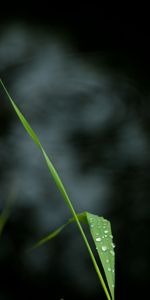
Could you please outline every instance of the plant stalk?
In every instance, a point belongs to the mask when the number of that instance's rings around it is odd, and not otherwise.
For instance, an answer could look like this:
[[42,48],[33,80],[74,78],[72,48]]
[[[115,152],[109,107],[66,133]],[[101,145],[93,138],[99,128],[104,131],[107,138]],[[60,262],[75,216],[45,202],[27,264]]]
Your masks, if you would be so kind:
[[107,288],[100,271],[93,253],[88,241],[81,224],[80,222],[73,206],[66,191],[62,182],[56,170],[51,162],[48,157],[38,138],[32,129],[27,122],[23,115],[18,108],[12,99],[1,79],[0,78],[0,83],[2,86],[8,98],[17,114],[23,125],[29,134],[40,149],[45,159],[51,174],[52,174],[54,180],[65,201],[69,208],[71,213],[73,216],[75,220],[82,237],[87,248],[94,266],[94,267],[105,293],[108,300],[111,300],[111,298]]

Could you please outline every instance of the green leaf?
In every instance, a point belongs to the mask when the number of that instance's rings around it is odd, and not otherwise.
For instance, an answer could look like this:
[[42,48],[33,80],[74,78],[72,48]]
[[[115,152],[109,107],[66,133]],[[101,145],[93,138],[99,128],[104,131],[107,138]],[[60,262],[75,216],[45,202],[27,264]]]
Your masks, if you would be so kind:
[[16,187],[15,189],[13,185],[12,188],[9,188],[9,192],[7,198],[7,200],[5,201],[3,209],[0,215],[0,236],[1,236],[5,226],[10,216],[14,202],[16,199]]
[[44,157],[50,172],[53,177],[54,180],[64,199],[66,201],[75,217],[76,214],[75,213],[71,203],[64,186],[57,172],[49,158],[40,142],[39,138],[37,136],[26,119],[17,106],[9,94],[2,81],[1,79],[0,82],[4,89],[8,97],[8,98],[12,105],[16,113],[25,129],[30,136],[41,151]]
[[[80,221],[74,208],[71,202],[63,184],[57,172],[49,158],[43,147],[40,142],[40,141],[35,133],[21,112],[15,103],[12,99],[3,83],[1,79],[0,78],[0,83],[2,86],[10,102],[19,118],[25,129],[38,147],[41,151],[43,155],[49,170],[54,180],[66,203],[69,208],[74,220],[75,221],[77,225],[81,235],[87,248],[94,266],[96,272],[101,283],[107,298],[109,300],[111,299],[108,291],[100,271],[95,258],[88,241],[82,227],[80,223]],[[49,239],[57,235],[64,227],[63,225],[62,227],[57,230],[50,237],[49,235]],[[86,215],[82,217],[82,222],[84,218],[88,220],[88,217]],[[43,243],[42,241],[41,244]],[[103,266],[104,268],[104,263]]]
[[[115,275],[115,254],[114,250],[113,237],[112,235],[110,222],[102,217],[100,217],[94,214],[92,214],[88,212],[87,212],[82,213],[77,215],[79,220],[87,224],[89,227],[99,258],[103,267],[106,278],[112,297],[113,300],[114,298]],[[49,241],[55,237],[68,225],[75,221],[74,218],[70,218],[66,223],[42,239],[37,243],[35,245],[32,249],[40,246]]]
[[0,235],[1,237],[4,228],[10,215],[10,207],[7,205],[6,205],[0,215]]
[[[61,233],[61,232],[64,228],[76,220],[73,218],[69,218],[69,220],[64,224],[46,236],[37,242],[31,249],[31,250],[34,249],[35,249],[41,246],[55,237],[60,233]],[[80,213],[82,214],[77,214],[77,216],[79,220],[85,222],[83,223],[87,223],[87,222],[85,218],[85,213]]]
[[87,219],[93,239],[100,259],[104,270],[107,281],[112,297],[112,299],[114,299],[114,295],[115,277],[115,256],[113,238],[111,230],[111,226],[110,222],[102,217],[93,214],[87,213]]

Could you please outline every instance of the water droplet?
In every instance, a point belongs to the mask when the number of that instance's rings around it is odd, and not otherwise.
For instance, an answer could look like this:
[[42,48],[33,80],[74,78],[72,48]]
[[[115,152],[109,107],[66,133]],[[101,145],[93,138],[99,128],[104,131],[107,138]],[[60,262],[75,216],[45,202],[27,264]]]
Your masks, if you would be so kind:
[[109,263],[109,259],[106,259],[106,262]]
[[112,241],[112,247],[115,248],[115,245]]
[[114,288],[114,284],[112,284],[112,288]]
[[104,239],[104,236],[101,237]]
[[109,266],[108,269],[109,273],[111,270],[111,268]]
[[104,253],[107,249],[107,246],[103,245],[102,247],[102,251],[104,251]]
[[89,225],[91,226],[92,229],[94,226],[94,224]]
[[107,234],[108,232],[108,230],[104,230],[104,233]]
[[113,250],[110,250],[110,254],[114,256],[115,254]]
[[113,274],[114,273],[114,269],[112,269]]
[[113,238],[113,235],[110,234],[109,237],[112,238]]
[[100,242],[101,240],[100,236],[99,238],[98,236],[96,239],[97,242]]
[[104,236],[107,238],[108,236],[105,234]]

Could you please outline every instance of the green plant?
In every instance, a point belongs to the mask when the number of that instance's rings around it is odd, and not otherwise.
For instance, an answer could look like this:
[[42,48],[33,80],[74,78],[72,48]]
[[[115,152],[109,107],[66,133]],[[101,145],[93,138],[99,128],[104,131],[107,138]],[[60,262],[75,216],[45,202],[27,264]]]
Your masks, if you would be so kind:
[[[102,217],[86,212],[79,214],[77,214],[68,195],[64,186],[57,172],[48,156],[41,143],[39,139],[15,103],[11,97],[1,79],[0,82],[8,98],[16,113],[24,127],[27,132],[41,151],[50,172],[64,200],[69,208],[72,215],[72,218],[66,223],[57,229],[49,235],[38,242],[34,247],[34,248],[39,246],[51,239],[57,235],[61,232],[63,228],[72,222],[75,221],[82,237],[90,255],[92,261],[96,272],[108,300],[114,300],[114,295],[115,273],[115,258],[113,239],[110,222]],[[108,288],[99,268],[97,262],[90,245],[82,227],[81,222],[83,222],[88,225],[100,260],[103,268],[108,286]]]
[[0,215],[0,236],[1,236],[5,226],[10,215],[10,213],[11,207],[9,202],[5,202],[7,203],[5,204],[3,209]]

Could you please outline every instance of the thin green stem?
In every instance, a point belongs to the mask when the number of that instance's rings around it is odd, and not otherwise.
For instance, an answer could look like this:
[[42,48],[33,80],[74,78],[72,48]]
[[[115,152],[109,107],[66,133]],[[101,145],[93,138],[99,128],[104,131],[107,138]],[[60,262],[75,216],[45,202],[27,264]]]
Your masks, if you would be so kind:
[[[55,181],[55,175],[57,174],[59,180],[56,183],[63,197],[69,208],[71,213],[73,216],[75,220],[82,237],[88,250],[93,263],[94,267],[99,279],[104,290],[108,300],[111,300],[110,296],[105,283],[102,276],[98,266],[92,250],[87,239],[81,224],[79,220],[76,212],[66,191],[64,186],[58,174],[52,164],[51,165],[49,168],[50,170],[51,172],[53,167],[53,172],[55,173],[51,173]],[[47,162],[48,157],[46,153],[41,144],[40,143],[40,148],[45,158],[46,162]],[[50,160],[49,163],[51,163]]]
[[[98,266],[92,250],[87,239],[81,224],[79,220],[76,212],[66,191],[63,184],[62,185],[62,181],[61,180],[61,184],[57,182],[57,185],[63,197],[69,208],[71,213],[73,216],[75,220],[82,237],[88,250],[92,260],[94,267],[99,279],[104,290],[108,300],[111,300],[110,296],[104,281]],[[42,151],[46,161],[47,161],[47,155],[45,151],[41,145],[41,151]],[[56,170],[55,171],[56,173]],[[58,174],[57,175],[58,177]]]
[[6,94],[23,125],[28,133],[40,149],[46,161],[48,167],[52,176],[67,205],[68,205],[69,209],[75,220],[79,230],[87,248],[94,266],[96,272],[103,288],[105,293],[108,300],[111,300],[111,298],[107,288],[100,271],[93,253],[85,234],[82,227],[74,208],[71,202],[63,184],[56,170],[51,162],[48,157],[38,138],[18,108],[12,99],[7,90],[1,79],[0,78],[0,82]]
[[67,195],[68,201],[68,205],[72,214],[73,215],[78,227],[84,241],[88,250],[93,263],[94,267],[99,279],[104,290],[108,300],[112,300],[111,299],[106,286],[100,271],[95,258],[92,250],[87,239],[80,222],[79,221],[75,211],[68,196]]

